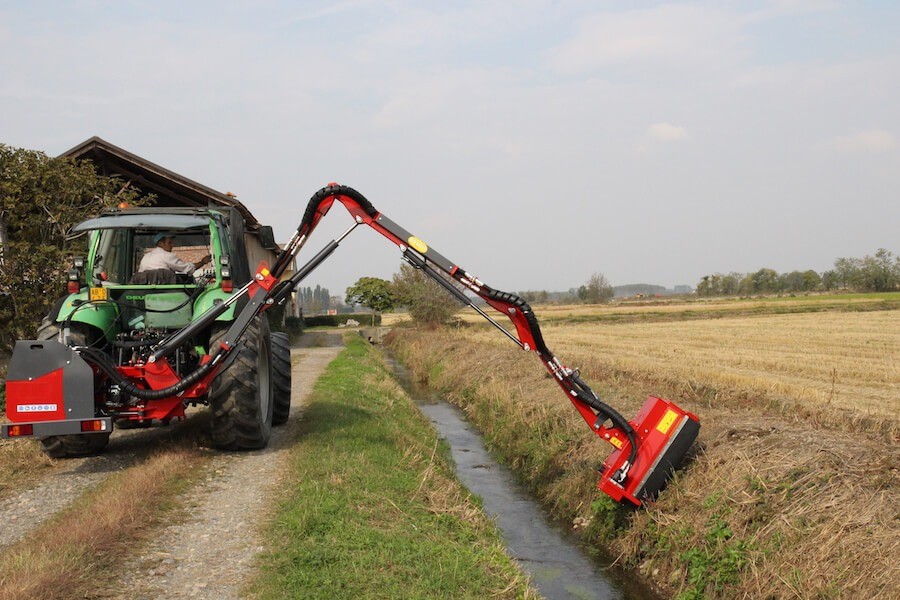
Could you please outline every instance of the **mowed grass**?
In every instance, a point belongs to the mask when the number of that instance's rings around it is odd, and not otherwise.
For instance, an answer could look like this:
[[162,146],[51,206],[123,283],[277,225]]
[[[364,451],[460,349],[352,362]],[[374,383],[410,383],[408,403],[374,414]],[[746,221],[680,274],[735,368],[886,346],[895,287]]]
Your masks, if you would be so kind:
[[505,553],[498,532],[482,513],[477,503],[455,480],[445,455],[447,449],[437,441],[435,432],[387,371],[379,356],[361,339],[354,339],[319,379],[304,418],[299,441],[294,450],[284,495],[267,537],[272,544],[260,562],[261,575],[246,588],[250,594],[264,598],[446,598],[529,597],[533,595],[524,576]]
[[[601,375],[611,374],[673,386],[709,390],[712,396],[735,395],[762,402],[773,401],[791,406],[798,403],[813,411],[840,414],[851,411],[895,432],[900,408],[900,310],[884,310],[860,312],[839,311],[655,322],[597,323],[546,323],[542,329],[549,346],[565,363]],[[503,344],[491,331],[479,329],[470,334],[481,342]]]

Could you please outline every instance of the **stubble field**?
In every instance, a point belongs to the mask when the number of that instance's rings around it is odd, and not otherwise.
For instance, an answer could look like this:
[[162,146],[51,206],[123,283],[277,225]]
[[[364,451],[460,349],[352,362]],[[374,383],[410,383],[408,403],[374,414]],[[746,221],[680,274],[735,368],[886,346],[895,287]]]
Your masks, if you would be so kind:
[[[824,413],[845,414],[890,426],[900,414],[900,315],[897,311],[841,312],[790,314],[660,322],[547,324],[542,331],[556,354],[574,365],[627,374],[631,379],[643,378],[660,379],[673,384],[702,386],[723,393],[738,393],[764,401],[803,405],[806,409]],[[486,342],[496,337],[487,331],[480,331],[472,337]]]
[[861,597],[893,598],[900,594],[900,571],[895,559],[900,547],[900,526],[895,501],[900,476],[900,293],[867,298],[839,297],[602,307],[534,307],[548,345],[568,366],[577,367],[605,400],[631,418],[649,393],[670,398],[699,416],[703,425],[692,459],[655,504],[638,511],[622,511],[595,491],[596,469],[610,449],[588,431],[537,362],[490,328],[465,324],[446,332],[397,328],[393,347],[418,374],[466,410],[500,456],[528,481],[554,514],[576,525],[586,538],[619,556],[620,563],[638,571],[665,596],[679,598],[840,598],[852,592]]

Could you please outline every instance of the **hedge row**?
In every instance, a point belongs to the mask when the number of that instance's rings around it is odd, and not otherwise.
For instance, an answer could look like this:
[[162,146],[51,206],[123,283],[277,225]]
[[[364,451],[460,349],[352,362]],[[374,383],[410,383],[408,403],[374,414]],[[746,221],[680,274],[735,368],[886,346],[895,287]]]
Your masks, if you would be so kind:
[[[352,313],[350,314],[326,315],[312,316],[304,318],[304,323],[306,327],[326,326],[345,326],[349,320],[355,320],[359,325],[368,326],[372,324],[372,313]],[[375,325],[381,325],[381,315],[376,315],[375,320]]]

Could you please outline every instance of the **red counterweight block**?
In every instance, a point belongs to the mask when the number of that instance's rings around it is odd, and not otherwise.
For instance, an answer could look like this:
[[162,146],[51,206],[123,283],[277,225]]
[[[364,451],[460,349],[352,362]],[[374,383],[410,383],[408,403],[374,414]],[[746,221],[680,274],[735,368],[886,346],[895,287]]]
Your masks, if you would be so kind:
[[669,401],[650,396],[634,420],[630,421],[635,431],[638,444],[637,455],[624,482],[620,484],[613,480],[613,476],[621,467],[628,456],[628,446],[613,451],[605,461],[597,488],[619,502],[625,499],[639,507],[645,500],[653,500],[663,488],[688,451],[697,436],[700,426],[698,418]]

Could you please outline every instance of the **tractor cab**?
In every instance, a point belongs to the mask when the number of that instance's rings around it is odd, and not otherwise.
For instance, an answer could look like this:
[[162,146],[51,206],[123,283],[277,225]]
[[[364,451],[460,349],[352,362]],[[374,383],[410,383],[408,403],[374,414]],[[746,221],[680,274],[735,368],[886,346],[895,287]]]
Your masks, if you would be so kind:
[[156,284],[194,284],[196,278],[204,275],[216,278],[215,258],[228,255],[227,236],[219,235],[214,212],[202,215],[192,211],[181,214],[123,211],[104,215],[84,222],[75,227],[75,232],[90,231],[91,237],[86,275],[91,275],[87,285],[98,285],[106,287],[131,284],[146,285],[149,278],[141,276],[140,264],[144,256],[156,246],[156,239],[159,234],[170,233],[175,237],[174,253],[184,261],[192,262],[207,254],[213,254],[213,263],[195,272],[193,276],[172,272],[173,278],[160,277]]
[[[135,208],[106,213],[77,225],[73,231],[90,234],[87,259],[75,259],[73,270],[69,272],[69,296],[63,300],[56,321],[65,319],[88,326],[95,335],[102,333],[109,340],[129,331],[163,331],[183,328],[198,314],[206,310],[216,299],[229,296],[233,289],[229,257],[233,255],[224,215],[211,209]],[[193,263],[210,254],[211,261],[190,273],[179,273],[168,268],[142,269],[141,264],[146,254],[153,251],[161,233],[174,237],[173,254],[187,263]]]

